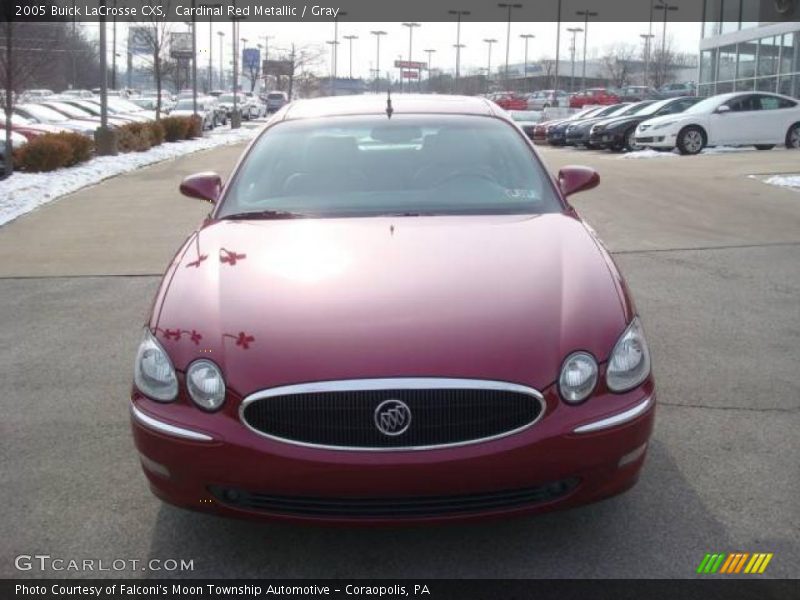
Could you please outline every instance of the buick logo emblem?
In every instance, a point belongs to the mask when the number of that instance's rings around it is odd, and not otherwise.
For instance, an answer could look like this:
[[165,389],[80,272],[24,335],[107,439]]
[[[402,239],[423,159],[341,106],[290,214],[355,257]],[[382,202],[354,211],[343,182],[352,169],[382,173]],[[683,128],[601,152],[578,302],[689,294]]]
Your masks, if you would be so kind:
[[376,428],[385,435],[390,436],[397,436],[402,434],[409,428],[411,421],[411,411],[407,404],[397,399],[391,399],[381,402],[374,411],[374,420]]

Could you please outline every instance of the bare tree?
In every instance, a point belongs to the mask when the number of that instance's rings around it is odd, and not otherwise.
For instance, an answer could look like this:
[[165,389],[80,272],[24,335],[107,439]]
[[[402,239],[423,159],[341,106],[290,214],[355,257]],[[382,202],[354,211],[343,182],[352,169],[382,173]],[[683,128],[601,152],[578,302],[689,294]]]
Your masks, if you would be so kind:
[[24,90],[34,85],[48,86],[57,89],[64,86],[64,76],[62,72],[69,51],[67,23],[46,23],[14,21],[9,19],[2,23],[0,50],[0,77],[2,77],[5,115],[4,171],[7,176],[13,172],[13,166],[11,138],[13,105],[16,97]]
[[319,89],[319,78],[314,72],[314,68],[320,65],[324,54],[323,48],[317,44],[310,44],[298,45],[293,43],[289,48],[278,49],[276,53],[277,60],[285,62],[285,68],[275,74],[276,80],[276,85],[279,90],[286,91],[291,101],[294,93],[295,81],[301,84],[301,92],[305,97]]
[[[153,15],[140,23],[143,27],[142,32],[150,49],[150,54],[146,60],[153,77],[157,93],[156,104],[156,118],[159,119],[161,115],[162,94],[165,72],[165,64],[168,60],[169,40],[172,29],[173,23],[160,17]],[[172,14],[172,6],[173,0],[162,0],[162,5],[166,14]],[[151,4],[150,0],[140,0],[142,6]]]
[[624,43],[618,43],[607,47],[601,59],[605,72],[610,84],[615,87],[622,87],[631,83],[634,62],[637,52],[635,45]]

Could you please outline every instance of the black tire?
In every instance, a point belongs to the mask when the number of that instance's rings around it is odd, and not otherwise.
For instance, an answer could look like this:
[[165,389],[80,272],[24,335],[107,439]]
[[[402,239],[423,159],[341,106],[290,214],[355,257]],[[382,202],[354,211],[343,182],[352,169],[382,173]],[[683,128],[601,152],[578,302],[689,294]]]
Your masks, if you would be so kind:
[[643,150],[644,147],[635,143],[635,134],[636,128],[632,126],[632,128],[625,132],[625,140],[623,144],[623,150],[630,152],[635,151]]
[[786,137],[785,144],[788,149],[800,149],[800,123],[795,123],[788,129]]
[[677,148],[682,155],[695,155],[700,153],[706,145],[707,141],[706,135],[700,127],[694,126],[689,126],[680,131],[677,137]]
[[776,144],[758,144],[754,147],[758,150],[770,150],[774,148]]

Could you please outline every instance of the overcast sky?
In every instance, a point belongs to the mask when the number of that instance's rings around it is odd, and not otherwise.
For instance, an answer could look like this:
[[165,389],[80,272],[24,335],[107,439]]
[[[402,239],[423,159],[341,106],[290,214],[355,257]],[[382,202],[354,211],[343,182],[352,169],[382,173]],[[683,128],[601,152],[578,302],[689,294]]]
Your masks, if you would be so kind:
[[[409,29],[398,23],[374,23],[340,22],[338,26],[339,44],[338,73],[341,78],[349,75],[349,47],[344,35],[357,35],[359,39],[353,41],[353,76],[367,78],[374,67],[376,52],[375,36],[369,34],[371,30],[384,30],[388,34],[381,37],[381,71],[385,72],[398,57],[408,59]],[[299,45],[315,44],[324,49],[325,55],[315,71],[326,75],[330,69],[330,46],[324,43],[334,37],[333,23],[293,23],[243,22],[240,26],[240,37],[248,39],[248,46],[265,43],[264,36],[269,36],[269,49],[286,48],[293,42]],[[492,50],[492,70],[505,63],[507,24],[502,22],[477,23],[465,22],[461,24],[461,42],[467,46],[461,50],[462,73],[487,66],[487,45],[483,39],[498,39]],[[431,67],[454,70],[455,61],[456,23],[428,22],[413,30],[413,60],[426,61],[425,49],[434,49]],[[524,58],[524,40],[519,38],[520,33],[536,35],[529,43],[529,57],[530,61],[555,57],[556,35],[556,22],[513,22],[511,28],[510,63],[521,63]],[[589,22],[587,56],[600,56],[607,47],[619,43],[635,44],[640,49],[642,45],[640,34],[648,33],[649,23],[629,23]],[[667,37],[678,51],[697,53],[702,24],[676,22],[667,24]],[[224,32],[224,62],[231,60],[231,24],[211,23],[213,35],[213,60],[216,69],[219,59],[219,31]],[[209,42],[209,22],[197,22],[197,49],[202,56],[197,66],[206,67]],[[571,34],[566,31],[571,27],[582,27],[583,23],[563,22],[561,26],[561,57],[568,61]],[[660,47],[663,27],[659,21],[652,24],[655,48]],[[125,42],[124,24],[118,24],[119,52],[124,52]],[[577,61],[582,58],[583,36],[580,32],[577,42]],[[173,31],[186,31],[186,25],[175,22]]]

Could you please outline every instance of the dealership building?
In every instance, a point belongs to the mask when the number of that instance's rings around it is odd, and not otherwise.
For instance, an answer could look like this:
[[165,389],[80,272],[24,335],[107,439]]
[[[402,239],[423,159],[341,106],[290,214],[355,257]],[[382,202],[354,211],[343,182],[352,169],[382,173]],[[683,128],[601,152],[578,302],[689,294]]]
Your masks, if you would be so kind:
[[[776,92],[800,98],[800,21],[772,21],[758,20],[770,15],[764,15],[764,3],[748,0],[705,0],[698,79],[698,95],[706,96],[721,93],[752,90]],[[783,5],[795,10],[791,0],[782,0]],[[795,9],[800,13],[800,5]],[[774,15],[779,18],[787,15]]]

